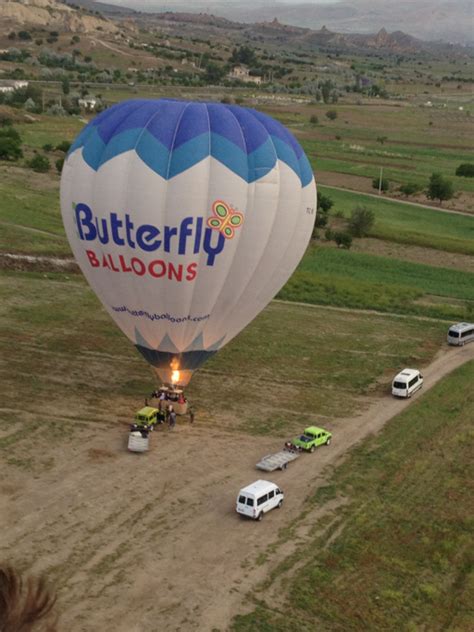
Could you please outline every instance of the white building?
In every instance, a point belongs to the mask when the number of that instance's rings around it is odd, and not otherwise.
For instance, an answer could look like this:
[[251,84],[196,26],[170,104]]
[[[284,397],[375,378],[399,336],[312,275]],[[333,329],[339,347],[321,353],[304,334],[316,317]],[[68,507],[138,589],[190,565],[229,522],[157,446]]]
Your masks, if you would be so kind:
[[241,66],[235,66],[232,70],[227,76],[229,79],[236,80],[244,82],[251,82],[257,84],[257,85],[262,83],[262,77],[258,76],[251,76],[248,69],[244,66],[240,65]]
[[8,93],[23,88],[27,88],[29,84],[28,81],[22,80],[5,80],[0,83],[0,92],[4,93]]
[[86,97],[78,99],[78,105],[82,108],[87,111],[94,111],[96,107],[97,103],[97,99],[90,97]]

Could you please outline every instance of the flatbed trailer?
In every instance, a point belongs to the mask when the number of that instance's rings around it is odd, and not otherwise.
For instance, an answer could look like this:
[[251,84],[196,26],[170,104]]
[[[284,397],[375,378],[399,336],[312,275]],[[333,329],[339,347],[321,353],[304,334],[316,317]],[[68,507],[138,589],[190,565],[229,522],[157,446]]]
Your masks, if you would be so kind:
[[267,455],[260,460],[256,465],[258,469],[270,472],[274,471],[278,469],[283,470],[287,468],[289,463],[300,457],[300,452],[291,450],[284,449],[276,453]]

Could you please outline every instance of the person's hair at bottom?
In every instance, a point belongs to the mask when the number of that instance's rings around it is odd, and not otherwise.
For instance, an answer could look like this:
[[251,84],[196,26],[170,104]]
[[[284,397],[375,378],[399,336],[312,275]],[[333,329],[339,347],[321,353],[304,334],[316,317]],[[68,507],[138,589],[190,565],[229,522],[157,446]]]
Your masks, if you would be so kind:
[[53,615],[52,611],[56,601],[56,596],[48,587],[44,578],[28,576],[24,579],[16,569],[9,565],[0,563],[0,632],[57,632],[57,616]]

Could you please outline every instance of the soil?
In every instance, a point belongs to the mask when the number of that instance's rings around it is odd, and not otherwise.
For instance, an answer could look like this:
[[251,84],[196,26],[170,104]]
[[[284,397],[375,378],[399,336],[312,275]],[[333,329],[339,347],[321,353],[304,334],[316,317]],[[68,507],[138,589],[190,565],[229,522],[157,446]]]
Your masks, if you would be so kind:
[[[467,255],[456,253],[452,253],[419,246],[401,244],[373,238],[354,239],[351,251],[383,256],[399,260],[408,261],[438,267],[455,269],[467,272],[474,272],[474,257]],[[318,246],[325,247],[338,247],[332,242],[326,242],[323,240],[318,240]]]
[[[305,498],[324,482],[329,467],[341,463],[352,446],[378,430],[413,401],[395,400],[388,394],[367,400],[364,414],[331,422],[326,427],[334,433],[331,446],[319,448],[314,454],[303,454],[284,471],[268,474],[255,471],[255,464],[264,454],[281,449],[281,441],[260,437],[252,437],[201,427],[198,417],[193,425],[181,417],[175,431],[162,427],[151,435],[151,452],[133,455],[126,450],[127,425],[101,421],[90,423],[81,418],[81,408],[74,411],[75,420],[64,416],[64,435],[38,437],[34,446],[25,441],[25,468],[2,465],[0,514],[3,518],[0,539],[0,555],[35,573],[44,573],[58,588],[60,629],[81,632],[112,629],[116,632],[201,631],[226,630],[235,614],[250,606],[245,596],[283,558],[297,546],[297,538],[284,542],[270,554],[267,548],[303,511]],[[279,484],[286,494],[283,508],[269,513],[261,523],[242,519],[235,513],[234,502],[239,488],[258,478],[267,478]],[[474,345],[458,348],[443,348],[430,366],[424,369],[425,387],[413,400],[462,363],[474,359]],[[46,467],[40,473],[28,472],[28,448],[40,456]],[[3,437],[21,431],[21,424],[13,424]],[[70,439],[68,424],[82,422]],[[2,411],[5,417],[13,415],[14,411]],[[42,417],[39,409],[34,418]]]

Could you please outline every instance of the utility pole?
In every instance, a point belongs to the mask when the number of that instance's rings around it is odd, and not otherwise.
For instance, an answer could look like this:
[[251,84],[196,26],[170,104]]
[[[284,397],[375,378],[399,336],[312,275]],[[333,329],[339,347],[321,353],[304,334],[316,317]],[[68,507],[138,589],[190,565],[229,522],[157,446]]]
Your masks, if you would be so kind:
[[379,185],[378,190],[378,194],[381,195],[382,191],[382,187],[383,171],[383,167],[380,168]]

